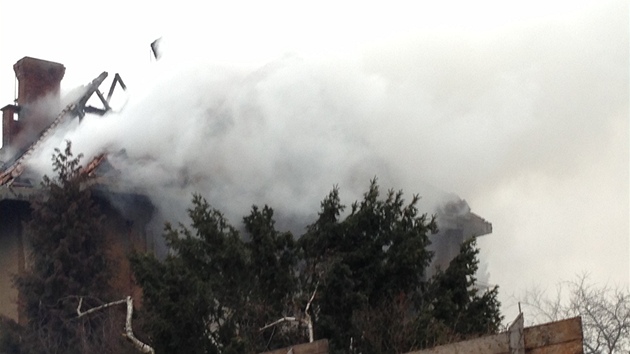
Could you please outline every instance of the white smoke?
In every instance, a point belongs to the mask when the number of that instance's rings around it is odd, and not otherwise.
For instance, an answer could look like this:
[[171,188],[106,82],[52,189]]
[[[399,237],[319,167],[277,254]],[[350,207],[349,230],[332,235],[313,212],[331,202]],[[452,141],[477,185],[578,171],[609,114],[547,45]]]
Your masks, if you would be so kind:
[[183,213],[190,202],[192,193],[201,193],[216,207],[225,212],[236,225],[253,204],[267,204],[275,208],[281,221],[294,226],[312,220],[324,196],[337,184],[348,201],[358,199],[367,187],[371,178],[378,176],[384,189],[410,187],[409,196],[413,193],[421,193],[430,209],[442,195],[425,186],[421,174],[406,181],[384,153],[389,143],[386,136],[370,136],[374,130],[398,124],[395,107],[391,107],[387,83],[382,77],[367,73],[360,62],[350,61],[312,59],[291,55],[259,67],[248,67],[202,62],[191,66],[167,63],[155,68],[155,80],[148,91],[132,97],[122,112],[101,117],[88,115],[80,126],[63,138],[73,141],[75,150],[91,156],[104,150],[110,153],[109,160],[122,173],[121,180],[131,188],[146,190],[167,218],[179,217],[183,221]]
[[[247,46],[237,41],[214,46],[205,38],[171,52],[165,42],[163,59],[129,82],[129,100],[120,114],[86,118],[83,123],[64,137],[73,141],[74,148],[88,156],[106,150],[128,184],[156,191],[158,205],[180,213],[166,218],[181,221],[192,192],[199,192],[237,224],[252,204],[269,204],[285,217],[312,220],[322,198],[337,183],[347,204],[360,197],[371,177],[378,176],[384,189],[391,187],[424,196],[423,209],[430,212],[444,190],[465,197],[473,211],[493,223],[495,234],[479,241],[496,283],[511,290],[550,276],[552,285],[585,269],[595,275],[628,283],[628,3],[614,0],[554,17],[511,23],[495,31],[461,31],[452,28],[421,31],[377,41],[345,55],[289,54],[279,51],[260,60],[227,60],[230,50]],[[196,55],[200,46],[212,47],[215,56]],[[280,27],[278,33],[291,31]]]

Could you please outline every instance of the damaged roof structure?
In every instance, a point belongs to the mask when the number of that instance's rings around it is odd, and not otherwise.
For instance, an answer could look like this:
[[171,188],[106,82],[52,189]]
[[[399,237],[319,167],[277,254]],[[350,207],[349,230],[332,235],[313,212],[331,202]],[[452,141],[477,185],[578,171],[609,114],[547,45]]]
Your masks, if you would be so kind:
[[[76,97],[62,108],[60,93],[60,84],[66,69],[62,64],[25,56],[13,66],[19,85],[16,103],[2,107],[3,146],[0,150],[0,290],[0,314],[24,323],[25,319],[19,306],[20,295],[12,284],[13,276],[22,272],[28,267],[29,247],[24,236],[23,222],[27,220],[30,212],[30,202],[40,191],[40,177],[29,170],[29,159],[41,148],[44,141],[66,122],[75,119],[81,119],[88,113],[103,115],[111,110],[109,102],[116,86],[126,87],[117,73],[106,97],[98,90],[109,74],[104,71],[81,89]],[[152,218],[153,207],[146,197],[124,191],[114,191],[110,185],[96,186],[93,196],[106,217],[103,225],[111,253],[120,264],[113,283],[123,293],[134,294],[138,291],[133,283],[126,255],[131,249],[146,250],[150,245],[146,226]],[[88,163],[83,166],[83,173],[94,176],[106,163],[106,154],[88,157]],[[113,194],[120,200],[133,205],[122,215],[119,204],[115,208],[110,201]],[[88,102],[93,95],[97,95],[104,108],[89,107]]]
[[[108,76],[107,72],[102,73],[87,85],[83,87],[81,95],[55,115],[48,109],[38,109],[38,105],[42,105],[42,101],[47,101],[55,106],[60,102],[59,93],[61,80],[65,72],[65,68],[62,64],[26,57],[15,63],[14,68],[19,84],[19,93],[15,104],[8,105],[2,108],[3,130],[3,145],[0,151],[0,160],[3,164],[1,168],[0,181],[0,186],[24,183],[20,178],[26,167],[28,158],[35,152],[42,143],[62,122],[77,117],[81,120],[87,112],[103,115],[112,109],[108,104],[117,82],[125,89],[125,86],[117,73],[106,99],[98,88]],[[105,108],[102,109],[86,105],[93,94],[97,95]],[[95,156],[94,160],[102,160],[102,156]],[[97,166],[91,163],[87,166]]]
[[[2,108],[2,147],[0,151],[0,289],[4,289],[0,294],[0,314],[21,321],[25,321],[18,306],[20,296],[12,284],[12,275],[19,274],[28,266],[28,245],[24,236],[22,224],[28,217],[30,212],[29,201],[39,192],[40,176],[29,172],[29,159],[42,148],[43,142],[67,122],[74,119],[82,119],[87,113],[106,116],[111,109],[109,102],[117,85],[127,89],[120,76],[115,74],[106,95],[99,89],[108,77],[108,72],[103,72],[83,87],[71,101],[63,105],[60,96],[60,85],[66,70],[63,64],[29,57],[24,57],[13,66],[19,84],[17,101]],[[94,196],[106,217],[104,226],[112,252],[119,266],[114,283],[122,293],[138,295],[138,291],[133,282],[130,268],[126,255],[132,249],[153,250],[153,236],[148,226],[155,214],[155,207],[150,200],[150,196],[134,191],[121,190],[102,179],[96,179]],[[433,267],[446,268],[451,259],[458,254],[461,243],[475,236],[482,236],[492,232],[492,224],[471,212],[467,202],[458,198],[436,210],[440,232],[431,236],[431,250],[435,252]],[[85,156],[83,172],[91,176],[100,176],[109,168],[106,154],[102,153],[95,156]],[[96,96],[103,108],[91,107],[87,101]],[[112,202],[112,198],[118,200],[115,207]],[[121,200],[126,207],[121,208]]]

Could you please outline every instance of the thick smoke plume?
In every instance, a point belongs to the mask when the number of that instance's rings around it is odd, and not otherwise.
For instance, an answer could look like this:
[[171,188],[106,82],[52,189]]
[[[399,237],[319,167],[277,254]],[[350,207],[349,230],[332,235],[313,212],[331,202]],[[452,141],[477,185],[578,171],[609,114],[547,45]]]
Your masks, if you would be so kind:
[[[128,187],[147,191],[166,218],[185,221],[183,213],[190,202],[192,193],[201,193],[216,207],[224,211],[234,223],[239,223],[252,204],[268,204],[277,210],[280,221],[300,232],[299,226],[314,218],[322,198],[337,184],[349,201],[359,198],[376,175],[384,187],[404,188],[409,193],[422,193],[428,212],[445,195],[427,186],[421,174],[405,177],[383,149],[395,137],[386,132],[388,126],[398,124],[396,110],[386,81],[380,76],[366,72],[361,63],[356,61],[310,59],[291,54],[259,67],[220,65],[205,62],[183,67],[177,63],[161,63],[154,70],[155,80],[148,91],[133,95],[120,113],[113,113],[104,117],[90,116],[63,138],[72,141],[76,150],[90,156],[107,150],[110,162],[122,173],[119,180]],[[408,155],[420,154],[410,140]]]
[[[218,60],[233,48],[248,45],[238,42],[197,38],[187,42],[195,44],[169,52],[169,37],[165,35],[163,59],[129,82],[129,99],[121,112],[103,117],[90,117],[60,139],[72,139],[75,149],[89,156],[106,150],[127,185],[155,190],[159,207],[182,214],[164,216],[173,221],[185,220],[183,213],[192,192],[199,192],[237,224],[252,203],[272,205],[285,220],[312,220],[323,196],[337,183],[347,204],[358,198],[375,175],[384,188],[394,187],[423,196],[423,210],[430,212],[446,190],[467,199],[473,211],[494,223],[494,234],[479,241],[495,280],[505,289],[517,289],[544,278],[554,284],[584,269],[604,280],[628,282],[628,3],[613,1],[586,6],[559,16],[512,23],[491,31],[434,28],[374,41],[349,54],[321,55],[279,53],[261,62]],[[198,54],[199,46],[213,49],[207,56]],[[515,309],[505,297],[506,310]],[[179,43],[180,38],[170,37],[171,44]]]

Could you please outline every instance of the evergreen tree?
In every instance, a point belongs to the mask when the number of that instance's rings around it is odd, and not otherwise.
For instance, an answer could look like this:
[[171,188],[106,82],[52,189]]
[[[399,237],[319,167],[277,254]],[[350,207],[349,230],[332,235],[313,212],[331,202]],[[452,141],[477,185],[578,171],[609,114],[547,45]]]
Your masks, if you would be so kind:
[[[462,245],[461,254],[452,261],[448,269],[430,278],[425,275],[433,254],[428,249],[429,233],[437,231],[435,219],[417,211],[418,195],[406,203],[401,192],[388,191],[383,199],[375,179],[362,199],[354,204],[346,217],[336,188],[322,201],[319,216],[297,242],[290,233],[276,231],[271,207],[254,208],[244,219],[244,237],[201,197],[195,194],[190,212],[191,227],[166,227],[166,241],[172,252],[163,262],[150,255],[134,255],[132,262],[135,274],[143,290],[146,314],[155,349],[159,352],[219,353],[259,352],[306,341],[305,322],[314,324],[315,338],[329,338],[332,353],[381,353],[404,352],[497,331],[500,319],[496,288],[486,292],[476,291],[477,252],[473,240]],[[280,318],[292,323],[265,327]]]
[[251,294],[245,307],[249,320],[250,342],[256,352],[283,347],[305,340],[303,332],[296,328],[286,326],[281,330],[271,329],[262,333],[258,329],[284,316],[294,316],[302,312],[296,301],[298,289],[298,281],[296,271],[298,258],[295,240],[290,232],[280,232],[275,229],[275,222],[273,218],[273,211],[268,205],[260,209],[254,205],[251,211],[250,215],[244,218],[245,231],[250,240],[246,244],[251,258],[249,266],[251,279]]
[[65,150],[56,149],[52,159],[55,178],[43,177],[42,196],[32,203],[31,220],[25,225],[26,237],[30,245],[29,266],[23,275],[17,277],[15,281],[23,300],[20,304],[28,320],[23,351],[38,353],[83,353],[95,350],[104,351],[103,327],[104,323],[103,314],[77,318],[77,298],[82,295],[86,307],[95,306],[108,299],[108,268],[105,242],[101,227],[103,217],[92,199],[89,188],[85,188],[86,176],[81,173],[80,164],[81,155],[74,157],[71,151],[71,145],[68,141]]
[[499,332],[502,319],[498,297],[498,286],[481,290],[476,281],[475,274],[478,268],[478,256],[479,250],[476,246],[476,239],[472,238],[460,245],[460,252],[450,263],[446,270],[439,270],[433,277],[424,296],[423,309],[423,316],[419,318],[419,325],[420,337],[424,339],[423,346],[429,347],[445,343],[464,340],[486,334]]
[[338,219],[344,208],[339,201],[338,192],[335,188],[322,203],[322,208],[317,221],[308,228],[308,232],[299,240],[307,261],[320,283],[315,309],[318,313],[315,326],[317,337],[330,339],[332,352],[348,352],[351,343],[361,343],[362,332],[354,324],[355,313],[361,309],[374,308],[398,296],[407,296],[418,301],[426,285],[424,278],[425,270],[431,261],[432,253],[426,249],[430,242],[427,234],[437,231],[435,220],[419,213],[416,207],[419,197],[415,195],[409,204],[405,203],[402,192],[389,191],[384,199],[380,199],[380,190],[374,179],[362,201],[353,204],[351,213],[343,220]]
[[[165,237],[172,252],[161,262],[152,254],[135,254],[132,258],[132,265],[138,281],[142,287],[148,328],[153,338],[153,345],[158,352],[213,353],[232,353],[255,352],[265,350],[270,342],[258,329],[290,308],[292,295],[296,286],[294,271],[296,263],[293,236],[289,233],[279,233],[274,229],[273,210],[265,206],[262,210],[254,206],[250,215],[244,218],[245,230],[249,235],[250,241],[244,242],[235,228],[231,226],[219,211],[210,207],[207,201],[197,194],[193,198],[193,206],[189,211],[192,229],[182,226],[175,228],[167,223]],[[304,340],[292,337],[290,332],[283,332],[275,337],[274,347]]]
[[227,221],[220,212],[211,208],[205,200],[196,194],[193,199],[193,207],[189,210],[193,231],[182,226],[180,230],[167,223],[165,236],[168,245],[172,251],[162,263],[149,253],[144,255],[137,254],[132,257],[132,265],[138,281],[143,288],[145,311],[149,325],[149,330],[153,337],[153,346],[158,352],[213,353],[236,351],[239,346],[236,329],[231,319],[241,307],[239,302],[244,295],[238,292],[239,283],[246,280],[239,277],[244,274],[245,249],[238,233]]

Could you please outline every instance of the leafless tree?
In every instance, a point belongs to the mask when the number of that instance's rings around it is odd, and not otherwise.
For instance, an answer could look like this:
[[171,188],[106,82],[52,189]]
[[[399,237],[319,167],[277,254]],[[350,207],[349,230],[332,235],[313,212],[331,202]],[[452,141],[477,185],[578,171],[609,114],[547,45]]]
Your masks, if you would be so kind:
[[125,323],[125,331],[123,335],[130,341],[137,350],[143,353],[154,354],[155,352],[153,348],[147,344],[142,342],[135,337],[132,326],[133,308],[133,300],[129,295],[124,299],[111,302],[105,304],[85,311],[81,311],[83,301],[83,297],[79,298],[79,303],[76,310],[79,318],[105,309],[109,307],[122,304],[126,304],[127,312]]
[[261,332],[269,328],[275,327],[275,326],[284,322],[295,323],[306,325],[308,333],[309,341],[311,344],[314,340],[313,323],[309,310],[314,299],[316,295],[319,282],[315,285],[315,289],[312,294],[308,301],[304,310],[304,314],[302,317],[301,315],[288,317],[287,316],[283,317],[272,323],[266,325],[259,329]]
[[607,285],[598,285],[592,282],[587,274],[579,275],[575,280],[560,283],[551,297],[544,291],[537,289],[528,291],[521,303],[528,309],[532,311],[536,322],[548,322],[581,315],[584,337],[584,350],[586,354],[605,353],[630,353],[630,293],[627,288]]

